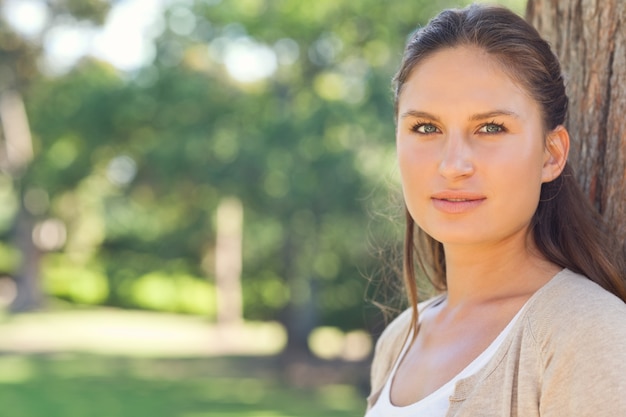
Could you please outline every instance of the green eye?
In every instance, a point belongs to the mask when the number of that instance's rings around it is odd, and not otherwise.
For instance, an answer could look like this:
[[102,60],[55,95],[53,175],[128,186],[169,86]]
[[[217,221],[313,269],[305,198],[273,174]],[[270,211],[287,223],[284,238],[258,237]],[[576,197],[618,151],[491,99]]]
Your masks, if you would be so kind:
[[505,130],[504,126],[501,124],[493,123],[489,123],[484,125],[479,129],[479,132],[490,134],[494,134],[504,132]]
[[419,123],[412,128],[412,130],[418,133],[425,134],[430,134],[437,133],[438,131],[437,127],[431,124],[427,123]]

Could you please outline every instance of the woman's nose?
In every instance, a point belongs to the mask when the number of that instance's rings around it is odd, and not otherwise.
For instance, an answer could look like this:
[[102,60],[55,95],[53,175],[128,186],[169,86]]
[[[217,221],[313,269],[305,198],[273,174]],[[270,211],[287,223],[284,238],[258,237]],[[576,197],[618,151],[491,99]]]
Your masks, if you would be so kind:
[[439,173],[447,179],[452,180],[470,176],[474,173],[475,168],[472,159],[472,151],[466,139],[461,135],[450,135],[445,141],[439,166]]

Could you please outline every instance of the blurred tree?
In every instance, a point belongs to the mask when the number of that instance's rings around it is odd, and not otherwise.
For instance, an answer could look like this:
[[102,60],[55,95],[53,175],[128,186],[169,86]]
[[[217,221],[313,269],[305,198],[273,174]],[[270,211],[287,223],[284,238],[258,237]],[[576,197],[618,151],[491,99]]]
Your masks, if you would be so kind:
[[560,2],[553,2],[541,0],[528,0],[527,17],[552,44],[562,63],[563,69],[567,77],[567,90],[571,101],[567,124],[572,140],[571,160],[575,167],[578,178],[588,196],[611,226],[616,230],[626,249],[626,119],[624,115],[626,108],[626,33],[622,25],[626,20],[626,3],[619,0],[611,0],[600,3],[586,0],[571,0]]
[[[221,198],[233,195],[243,202],[245,213],[244,240],[244,298],[246,318],[282,320],[288,327],[290,346],[295,350],[305,349],[309,331],[317,324],[333,324],[348,329],[363,326],[364,271],[375,263],[369,252],[369,207],[378,196],[371,193],[393,170],[393,116],[388,82],[398,62],[406,33],[445,4],[416,6],[402,1],[343,3],[326,0],[300,6],[296,2],[234,1],[215,5],[211,2],[176,2],[164,15],[164,29],[157,40],[155,61],[127,78],[118,77],[105,65],[88,59],[64,76],[42,81],[29,93],[30,112],[40,151],[28,178],[51,194],[51,210],[68,224],[68,241],[64,253],[77,260],[81,248],[83,265],[100,264],[109,280],[108,304],[132,306],[132,282],[151,271],[184,271],[193,277],[207,274],[213,279],[215,248],[214,213]],[[85,246],[93,248],[92,256],[85,255]]]
[[[86,58],[65,75],[35,79],[23,91],[31,122],[35,152],[33,162],[20,181],[38,216],[59,218],[67,227],[67,243],[57,254],[45,256],[47,271],[62,271],[62,279],[98,283],[91,301],[127,307],[137,306],[136,288],[150,288],[153,306],[181,312],[178,304],[168,302],[180,282],[188,283],[205,275],[214,283],[216,226],[215,213],[220,200],[231,195],[244,204],[243,269],[244,312],[247,319],[280,319],[288,328],[290,350],[306,350],[308,336],[314,325],[327,324],[349,329],[363,326],[363,300],[367,283],[363,272],[377,269],[368,241],[389,225],[371,219],[371,210],[388,210],[386,183],[393,174],[393,113],[389,85],[408,33],[441,8],[463,3],[459,1],[421,2],[363,0],[358,2],[317,1],[305,3],[288,1],[232,0],[225,2],[201,0],[172,2],[164,15],[153,62],[132,73],[120,73],[106,63]],[[68,0],[66,4],[77,6],[87,3]]]
[[[38,59],[41,55],[43,41],[47,32],[59,22],[76,21],[89,21],[95,23],[102,23],[109,6],[106,0],[62,0],[54,2],[42,2],[39,6],[48,7],[47,15],[52,17],[40,29],[39,33],[30,33],[27,37],[8,24],[3,13],[0,18],[0,113],[5,152],[3,156],[2,167],[3,173],[13,178],[18,201],[13,230],[13,239],[21,255],[20,265],[15,272],[16,296],[11,305],[12,311],[23,311],[38,307],[42,299],[39,277],[40,251],[33,239],[36,215],[44,213],[33,213],[25,202],[27,191],[24,187],[23,176],[28,172],[28,164],[32,156],[32,146],[28,122],[23,109],[22,94],[36,78],[41,76],[38,66]],[[0,8],[4,13],[10,5],[10,1],[0,0]],[[17,148],[28,152],[14,152]]]
[[[366,283],[359,268],[367,269],[372,262],[368,252],[368,207],[374,185],[390,172],[393,161],[393,118],[388,85],[407,33],[445,4],[419,5],[398,1],[382,4],[376,1],[340,2],[325,0],[303,5],[292,2],[236,1],[214,5],[198,2],[191,7],[180,4],[167,12],[167,29],[159,39],[155,67],[160,74],[169,73],[172,66],[182,67],[205,80],[205,89],[224,88],[224,93],[212,95],[210,102],[187,106],[176,114],[193,114],[193,109],[200,109],[205,124],[197,141],[189,132],[175,136],[187,138],[185,148],[199,149],[185,163],[207,173],[207,180],[218,195],[238,195],[246,209],[244,281],[246,315],[251,318],[279,318],[288,328],[288,348],[297,352],[307,348],[307,337],[314,326],[329,323],[347,328],[362,327],[362,306]],[[170,129],[174,123],[185,123],[180,117],[162,129]],[[213,195],[206,205],[214,208],[217,200]],[[189,99],[189,94],[168,103],[172,104]]]

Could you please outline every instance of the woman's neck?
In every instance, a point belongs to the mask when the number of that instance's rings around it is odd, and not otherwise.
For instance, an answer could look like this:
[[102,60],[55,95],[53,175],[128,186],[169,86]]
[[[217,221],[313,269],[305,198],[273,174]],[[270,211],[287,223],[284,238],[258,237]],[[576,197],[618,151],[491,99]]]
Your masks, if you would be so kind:
[[531,237],[524,239],[515,239],[490,245],[444,245],[446,261],[446,276],[448,291],[447,301],[448,305],[452,305],[464,303],[477,304],[494,301],[498,301],[513,297],[529,296],[542,286],[554,276],[561,268],[545,259],[541,253],[537,250]]

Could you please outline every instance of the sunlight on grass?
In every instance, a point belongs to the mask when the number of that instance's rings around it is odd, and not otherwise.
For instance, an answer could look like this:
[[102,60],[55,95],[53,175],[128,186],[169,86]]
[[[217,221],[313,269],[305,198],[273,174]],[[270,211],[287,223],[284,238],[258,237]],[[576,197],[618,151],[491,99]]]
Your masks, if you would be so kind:
[[14,355],[9,355],[7,356],[0,356],[0,384],[13,383],[21,383],[30,379],[33,375],[34,371],[29,360],[25,357]]
[[174,314],[110,309],[95,309],[22,314],[18,316],[7,316],[0,326],[0,350],[30,352],[82,352],[114,355],[154,357],[209,356],[228,354],[249,355],[274,355],[282,350],[286,342],[286,334],[283,326],[274,322],[247,322],[235,327],[220,327],[201,317]]

